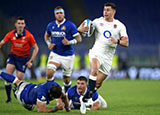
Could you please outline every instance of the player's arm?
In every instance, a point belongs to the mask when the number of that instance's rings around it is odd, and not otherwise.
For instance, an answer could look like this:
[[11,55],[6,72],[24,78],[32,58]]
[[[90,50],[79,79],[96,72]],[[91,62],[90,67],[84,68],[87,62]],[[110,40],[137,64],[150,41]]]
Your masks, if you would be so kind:
[[77,28],[78,32],[82,33],[86,33],[87,30],[88,32],[89,27],[84,27],[83,24],[84,26],[84,22],[82,22],[78,28],[78,30]]
[[91,110],[99,110],[100,108],[100,102],[98,101],[96,101],[90,109]]
[[65,108],[67,112],[71,112],[70,111],[69,101],[67,95],[64,93],[63,92],[61,98],[65,105]]
[[120,39],[118,40],[111,36],[110,37],[110,41],[111,39],[112,43],[122,45],[120,46],[128,47],[129,45],[129,41],[127,36],[121,38],[121,41]]
[[3,39],[0,43],[0,49],[5,43],[5,41]]
[[32,46],[33,48],[33,50],[31,58],[29,60],[26,65],[27,65],[28,68],[31,68],[32,64],[32,62],[35,58],[39,50],[39,49],[36,43]]
[[51,43],[51,37],[46,31],[44,37],[46,43],[48,46],[48,47],[50,50],[54,48],[55,44]]
[[48,108],[46,107],[46,103],[44,103],[40,101],[37,100],[36,104],[37,108],[37,112],[41,113],[44,112],[55,112],[59,110],[62,110],[63,108],[63,104],[62,103],[54,107]]

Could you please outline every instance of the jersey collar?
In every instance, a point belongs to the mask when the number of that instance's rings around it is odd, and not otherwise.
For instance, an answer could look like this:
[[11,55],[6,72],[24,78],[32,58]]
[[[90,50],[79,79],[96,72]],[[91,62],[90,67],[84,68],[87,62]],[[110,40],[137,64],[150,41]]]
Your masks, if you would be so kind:
[[61,24],[62,25],[66,20],[64,17],[64,19],[59,25],[56,19],[56,24],[57,24],[59,28]]
[[14,32],[14,33],[17,39],[22,38],[20,37],[25,36],[25,28],[22,34],[18,34],[16,28]]
[[103,18],[106,22],[110,23],[114,22],[115,19],[112,20],[114,21],[109,21],[105,20],[104,16]]

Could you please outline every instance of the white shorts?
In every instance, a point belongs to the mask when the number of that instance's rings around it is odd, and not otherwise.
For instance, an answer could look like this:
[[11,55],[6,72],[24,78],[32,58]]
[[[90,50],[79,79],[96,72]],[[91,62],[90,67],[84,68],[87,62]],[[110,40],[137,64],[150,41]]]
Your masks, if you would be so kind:
[[111,69],[112,65],[112,61],[108,60],[107,60],[101,56],[96,54],[94,51],[90,50],[89,51],[89,59],[91,63],[92,59],[92,58],[96,58],[99,62],[100,64],[99,71],[105,74],[106,75],[108,75]]
[[75,55],[69,56],[61,56],[51,51],[49,56],[47,64],[47,68],[53,69],[55,72],[57,68],[56,68],[54,64],[49,64],[49,62],[54,62],[60,64],[60,65],[62,69],[63,75],[67,76],[71,76],[72,71],[74,62],[74,59]]
[[21,98],[21,94],[25,87],[25,86],[29,84],[28,82],[22,82],[20,86],[18,86],[18,88],[15,92],[15,94],[17,98],[17,99],[22,106],[28,110],[33,110],[35,106],[33,103],[33,105],[31,104],[26,104],[23,99],[19,99]]
[[17,99],[21,105],[22,105],[26,104],[22,101],[21,101],[20,97],[23,90],[27,84],[30,84],[27,82],[23,82],[15,93],[15,94],[17,98]]

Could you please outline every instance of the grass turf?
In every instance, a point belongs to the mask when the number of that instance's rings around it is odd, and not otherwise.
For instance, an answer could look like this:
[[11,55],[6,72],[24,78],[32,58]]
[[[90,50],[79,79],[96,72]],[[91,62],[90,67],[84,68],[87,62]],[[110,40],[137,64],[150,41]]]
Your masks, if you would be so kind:
[[[87,111],[86,115],[91,115],[95,114],[100,115],[160,115],[160,81],[156,81],[148,80],[149,81],[141,80],[137,80],[133,81],[127,80],[108,80],[104,82],[102,86],[98,91],[99,94],[104,97],[108,104],[108,108],[94,111]],[[6,97],[5,91],[4,88],[4,81],[0,79],[0,115],[29,115],[41,115],[45,115],[49,114],[49,115],[53,114],[60,115],[71,115],[80,114],[80,110],[72,110],[72,113],[68,113],[64,111],[59,111],[55,113],[38,113],[36,112],[36,108],[32,111],[28,111],[23,108],[13,96],[13,92],[12,95],[12,103],[7,104],[5,103]],[[51,107],[55,106],[56,102],[54,101],[47,106]],[[31,80],[28,82],[38,83],[40,83],[36,80]],[[62,85],[62,80],[57,80],[55,81]],[[72,86],[76,84],[76,80],[73,80],[73,84]]]

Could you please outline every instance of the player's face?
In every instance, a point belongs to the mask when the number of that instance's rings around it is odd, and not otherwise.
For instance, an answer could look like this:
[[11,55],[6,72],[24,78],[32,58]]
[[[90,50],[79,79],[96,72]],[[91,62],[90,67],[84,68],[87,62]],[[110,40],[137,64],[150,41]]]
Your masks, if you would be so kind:
[[112,6],[105,6],[104,9],[103,14],[105,19],[109,21],[113,20],[115,14],[115,10],[110,7]]
[[17,20],[16,24],[15,22],[15,26],[17,30],[18,31],[22,31],[23,32],[25,25],[25,21],[23,20]]
[[62,22],[64,19],[64,13],[62,12],[56,12],[55,17],[58,22]]
[[83,94],[85,92],[87,85],[86,81],[80,80],[77,81],[77,86],[78,92]]

